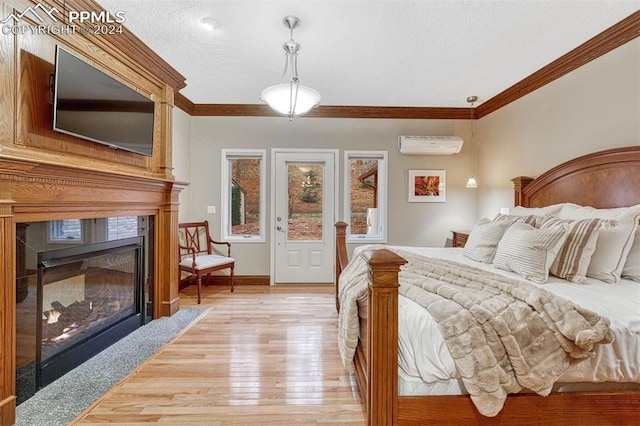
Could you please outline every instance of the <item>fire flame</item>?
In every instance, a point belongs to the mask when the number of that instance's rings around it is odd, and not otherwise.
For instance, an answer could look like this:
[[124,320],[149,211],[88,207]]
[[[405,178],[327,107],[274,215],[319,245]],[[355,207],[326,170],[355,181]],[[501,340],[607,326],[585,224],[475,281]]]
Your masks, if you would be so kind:
[[54,309],[53,309],[46,312],[46,318],[47,316],[46,323],[49,324],[53,324],[58,322],[58,319],[61,313],[61,312],[58,311]]

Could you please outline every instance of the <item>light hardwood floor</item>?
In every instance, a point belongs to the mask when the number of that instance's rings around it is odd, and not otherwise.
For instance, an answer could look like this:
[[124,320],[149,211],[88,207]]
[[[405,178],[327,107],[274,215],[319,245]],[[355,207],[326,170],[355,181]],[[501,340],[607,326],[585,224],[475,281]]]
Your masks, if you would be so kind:
[[[360,425],[366,423],[355,379],[345,372],[340,361],[337,346],[337,319],[332,286],[305,285],[280,286],[238,286],[233,294],[225,287],[203,287],[202,306],[212,308],[200,320],[159,351],[76,419],[73,424],[79,425],[101,423],[135,424],[156,422],[177,425],[199,424],[214,425],[264,425],[345,424]],[[195,290],[192,285],[181,293],[181,306],[196,306]]]

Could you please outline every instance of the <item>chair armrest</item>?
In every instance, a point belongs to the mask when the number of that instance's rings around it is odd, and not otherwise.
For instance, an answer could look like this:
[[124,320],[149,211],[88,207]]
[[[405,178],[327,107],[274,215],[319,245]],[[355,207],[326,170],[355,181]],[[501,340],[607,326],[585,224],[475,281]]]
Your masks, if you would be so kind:
[[227,247],[227,257],[230,257],[231,255],[231,244],[228,242],[217,241],[213,239],[210,236],[209,240],[210,244],[226,245]]
[[178,244],[179,246],[179,250],[184,250],[191,253],[192,259],[192,267],[195,268],[196,264],[196,251],[194,247],[186,246],[184,246],[180,244]]

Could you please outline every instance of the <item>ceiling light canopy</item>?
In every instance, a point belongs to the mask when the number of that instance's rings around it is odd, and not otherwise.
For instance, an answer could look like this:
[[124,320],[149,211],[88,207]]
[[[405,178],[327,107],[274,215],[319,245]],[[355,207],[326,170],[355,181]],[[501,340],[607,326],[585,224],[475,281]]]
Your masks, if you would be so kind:
[[283,25],[290,30],[290,39],[282,45],[285,52],[285,67],[279,84],[268,87],[264,89],[261,95],[261,99],[267,103],[272,109],[281,114],[287,115],[291,121],[293,117],[303,115],[313,108],[320,104],[320,94],[315,90],[309,87],[301,85],[299,80],[297,68],[297,54],[300,49],[300,45],[293,40],[293,30],[300,25],[300,19],[294,16],[290,15],[283,18]]
[[219,23],[212,17],[205,17],[200,20],[200,22],[201,26],[207,30],[212,31],[218,28],[219,28]]

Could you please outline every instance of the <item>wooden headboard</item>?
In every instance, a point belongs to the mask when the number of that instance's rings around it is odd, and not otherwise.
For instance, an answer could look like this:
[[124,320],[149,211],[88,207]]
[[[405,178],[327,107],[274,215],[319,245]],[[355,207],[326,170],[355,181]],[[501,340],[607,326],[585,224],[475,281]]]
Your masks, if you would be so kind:
[[515,205],[526,207],[542,207],[554,204],[568,202],[598,208],[606,208],[623,207],[640,204],[640,146],[632,146],[602,151],[579,157],[557,166],[535,179],[524,177],[518,177],[512,180],[514,184]]

